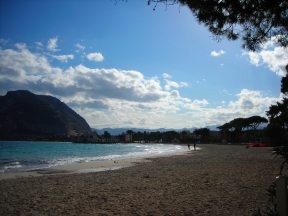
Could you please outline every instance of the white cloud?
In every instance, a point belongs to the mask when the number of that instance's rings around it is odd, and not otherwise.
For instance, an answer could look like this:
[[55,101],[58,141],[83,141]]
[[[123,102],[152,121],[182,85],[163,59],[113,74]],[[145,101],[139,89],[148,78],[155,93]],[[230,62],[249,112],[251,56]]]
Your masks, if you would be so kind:
[[43,48],[43,44],[40,42],[35,42],[36,46],[36,49],[38,49],[42,50]]
[[44,45],[40,42],[35,42],[36,45],[42,47]]
[[[166,79],[163,86],[157,77],[147,78],[139,71],[129,70],[105,69],[89,68],[81,64],[67,69],[63,69],[52,66],[53,61],[49,61],[50,56],[41,52],[34,53],[29,50],[25,44],[17,43],[14,49],[0,49],[0,94],[3,95],[10,90],[21,89],[27,89],[37,94],[49,94],[59,98],[78,113],[85,118],[92,127],[101,128],[106,126],[111,127],[166,128],[202,127],[209,125],[222,124],[238,117],[248,117],[254,115],[263,115],[269,106],[282,99],[280,94],[278,98],[267,97],[261,92],[244,89],[237,94],[237,99],[232,101],[226,101],[226,103],[221,99],[217,104],[224,105],[216,107],[208,106],[209,102],[205,99],[187,98],[182,98],[178,88],[189,86],[186,82],[176,82]],[[64,57],[59,57],[59,60],[65,61],[73,57],[65,54]],[[170,91],[169,88],[177,88]],[[229,92],[222,90],[225,94]]]
[[192,103],[188,103],[183,106],[184,108],[189,109],[195,110],[196,109],[201,109],[199,108],[204,107],[208,105],[210,103],[205,99],[201,100],[202,101],[198,100],[194,100]]
[[22,51],[24,51],[22,50],[28,51],[27,48],[26,44],[24,43],[16,43],[15,46],[17,48]]
[[256,66],[267,65],[268,68],[273,72],[280,76],[285,76],[286,72],[285,67],[288,63],[288,49],[283,47],[275,47],[272,40],[271,40],[267,42],[267,43],[263,45],[263,49],[261,51],[257,52],[247,52],[243,51],[241,55],[248,56],[249,56],[250,60],[250,63]]
[[[6,80],[15,82],[28,83],[31,81],[35,82],[35,80],[39,80],[41,76],[40,74],[44,74],[49,73],[53,70],[50,65],[47,59],[43,56],[36,54],[31,53],[27,48],[25,44],[18,43],[14,45],[16,46],[17,50],[8,49],[0,50],[0,79],[4,82]],[[4,90],[6,88],[3,86]]]
[[5,47],[6,43],[7,45],[9,41],[5,39],[1,38],[0,39],[0,44],[3,44]]
[[259,91],[252,91],[247,89],[243,89],[238,95],[237,93],[237,97],[239,97],[238,101],[234,102],[233,101],[229,102],[229,107],[233,109],[241,109],[243,112],[250,113],[260,112],[263,108],[264,107],[268,106],[276,102],[275,99],[270,98],[268,97],[264,97],[262,93]]
[[[79,65],[75,67],[70,67],[65,70],[51,66],[45,54],[32,53],[27,48],[25,44],[16,44],[17,50],[8,49],[0,51],[0,55],[4,57],[0,59],[0,93],[5,95],[7,90],[24,89],[28,89],[37,94],[49,94],[58,97],[67,104],[88,120],[90,125],[98,125],[127,126],[128,122],[132,122],[132,125],[138,126],[157,127],[164,124],[163,118],[167,115],[173,113],[177,113],[185,101],[190,101],[186,98],[182,98],[176,89],[170,92],[164,91],[157,77],[146,79],[141,72],[131,70],[101,69],[94,69]],[[125,115],[128,111],[130,116]]]
[[186,82],[180,82],[179,86],[182,87],[189,87],[189,84]]
[[166,79],[168,79],[172,78],[169,74],[165,73],[163,73],[163,77]]
[[220,50],[219,52],[213,51],[211,52],[211,56],[217,57],[218,56],[222,55],[226,53],[226,51]]
[[79,44],[75,44],[75,47],[79,48],[77,49],[84,50],[85,48],[85,46]]
[[187,82],[183,82],[177,83],[177,82],[165,79],[166,85],[164,86],[165,90],[171,90],[169,89],[173,88],[188,87],[189,86]]
[[90,61],[94,61],[99,62],[104,60],[104,58],[102,54],[100,53],[90,53],[86,56],[88,60],[89,59]]
[[[184,107],[192,110],[189,114],[189,118],[192,119],[195,125],[199,125],[199,127],[203,127],[209,125],[221,125],[234,119],[240,117],[249,117],[255,115],[265,116],[265,112],[271,104],[274,104],[282,99],[282,95],[281,94],[276,98],[264,96],[262,92],[256,91],[252,91],[247,89],[243,89],[240,93],[236,95],[239,98],[235,101],[230,101],[228,105],[224,109],[221,105],[215,108],[200,107],[196,105],[200,104],[197,100],[197,104],[186,104]],[[188,114],[184,117],[188,118]],[[224,101],[221,102],[224,104]]]
[[170,87],[179,88],[179,84],[178,83],[173,81],[165,80],[166,81],[165,90],[169,90],[172,88]]
[[54,51],[58,51],[60,50],[56,49],[58,45],[57,44],[58,40],[58,36],[57,36],[54,38],[49,39],[47,47],[47,49],[54,52]]
[[52,57],[62,62],[66,62],[67,64],[68,60],[69,59],[74,59],[74,55],[72,54],[68,55],[52,55]]
[[180,95],[178,91],[177,90],[173,90],[171,93],[171,96],[175,98],[180,98]]

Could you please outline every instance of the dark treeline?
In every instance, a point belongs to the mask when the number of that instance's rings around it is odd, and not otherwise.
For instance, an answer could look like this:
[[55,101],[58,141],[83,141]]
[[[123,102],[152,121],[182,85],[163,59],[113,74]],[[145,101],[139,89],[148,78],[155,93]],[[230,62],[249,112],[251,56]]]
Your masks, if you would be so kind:
[[217,127],[220,131],[220,137],[227,142],[239,143],[244,142],[259,142],[261,138],[269,136],[269,132],[266,128],[259,130],[258,129],[259,125],[264,123],[268,123],[268,121],[265,117],[257,116],[251,116],[253,117],[243,118],[236,118],[222,125]]
[[[114,137],[116,137],[121,142],[125,142],[125,138],[127,134],[132,135],[132,141],[135,142],[148,142],[175,143],[179,143],[196,142],[198,141],[203,142],[208,141],[209,136],[210,132],[210,129],[206,128],[202,128],[198,129],[195,129],[193,133],[192,133],[188,130],[184,130],[180,132],[172,131],[174,130],[163,132],[158,131],[152,132],[148,132],[144,131],[144,132],[129,130],[125,133],[120,134]],[[107,138],[113,137],[106,130],[102,136],[102,137]]]
[[[266,118],[259,116],[253,116],[248,118],[237,118],[221,126],[217,127],[220,131],[212,131],[207,128],[203,128],[195,129],[192,133],[188,130],[184,130],[180,132],[172,131],[174,130],[163,132],[158,131],[152,132],[144,132],[129,130],[125,133],[120,134],[113,137],[118,138],[119,142],[126,142],[125,138],[127,134],[132,135],[132,142],[146,142],[179,143],[190,143],[194,142],[207,143],[222,143],[222,141],[230,142],[234,143],[245,142],[255,142],[260,141],[260,138],[264,136],[268,136],[267,129],[258,129],[260,124],[269,122]],[[111,138],[112,137],[108,131],[105,131],[103,135],[99,136],[105,138]]]

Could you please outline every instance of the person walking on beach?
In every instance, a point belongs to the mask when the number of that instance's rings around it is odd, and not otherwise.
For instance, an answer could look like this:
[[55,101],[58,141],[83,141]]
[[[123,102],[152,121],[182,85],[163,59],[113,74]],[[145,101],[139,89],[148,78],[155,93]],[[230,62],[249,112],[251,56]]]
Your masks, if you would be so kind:
[[194,142],[194,150],[196,150],[196,142]]
[[190,143],[188,143],[188,148],[190,151]]

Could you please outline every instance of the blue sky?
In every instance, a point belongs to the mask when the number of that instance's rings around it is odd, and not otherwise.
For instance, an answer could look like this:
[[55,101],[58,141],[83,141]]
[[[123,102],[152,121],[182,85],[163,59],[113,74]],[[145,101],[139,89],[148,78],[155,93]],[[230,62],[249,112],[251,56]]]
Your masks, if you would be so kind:
[[285,73],[285,66],[288,62],[288,51],[269,42],[263,46],[261,51],[253,53],[241,48],[241,41],[232,41],[223,40],[217,43],[205,27],[198,24],[187,7],[158,5],[155,12],[153,6],[147,6],[147,0],[119,2],[115,5],[115,1],[105,0],[68,0],[57,1],[53,0],[30,0],[26,1],[14,0],[0,0],[0,95],[5,95],[8,91],[22,89],[28,90],[36,94],[52,95],[64,102],[85,118],[91,127],[99,129],[108,127],[115,128],[171,128],[175,129],[221,125],[235,118],[257,115],[265,116],[265,112],[271,104],[281,100],[280,87],[281,78]]

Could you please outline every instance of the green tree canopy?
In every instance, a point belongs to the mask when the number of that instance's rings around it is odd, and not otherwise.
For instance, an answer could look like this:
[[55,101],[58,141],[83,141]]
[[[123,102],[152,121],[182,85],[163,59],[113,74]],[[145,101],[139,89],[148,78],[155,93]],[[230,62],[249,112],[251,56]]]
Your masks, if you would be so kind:
[[148,0],[148,5],[154,2],[154,11],[159,3],[163,3],[167,5],[179,4],[181,5],[188,6],[200,24],[204,24],[215,37],[218,42],[223,38],[226,38],[230,40],[234,40],[241,39],[243,42],[243,48],[247,48],[250,50],[254,51],[260,48],[263,43],[270,39],[282,46],[286,47],[288,43],[288,0]]

